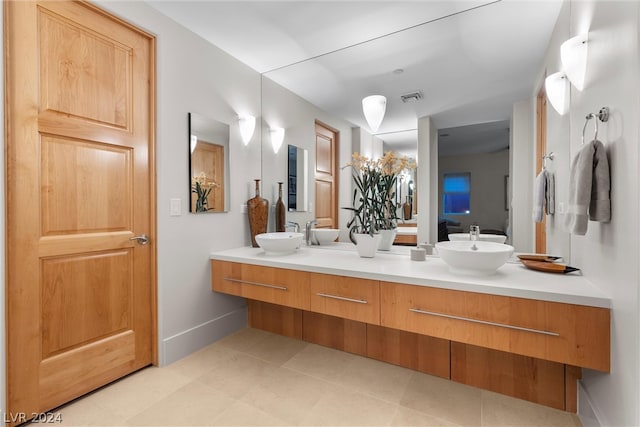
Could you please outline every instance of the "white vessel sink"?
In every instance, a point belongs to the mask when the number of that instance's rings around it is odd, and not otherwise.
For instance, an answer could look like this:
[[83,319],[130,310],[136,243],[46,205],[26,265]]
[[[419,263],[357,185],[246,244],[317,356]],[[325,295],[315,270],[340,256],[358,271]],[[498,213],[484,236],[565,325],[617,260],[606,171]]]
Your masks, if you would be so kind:
[[[479,241],[487,241],[499,243],[504,243],[507,236],[503,235],[489,234],[483,234],[481,233],[479,237]],[[453,233],[448,235],[450,241],[462,241],[460,240],[470,241],[470,233]]]
[[512,246],[500,243],[483,241],[444,241],[435,244],[438,254],[443,261],[449,266],[449,270],[453,273],[469,275],[490,275],[495,273],[511,256],[514,250]]
[[256,235],[255,239],[259,246],[268,254],[285,254],[293,252],[299,248],[303,240],[304,235],[303,233],[289,232],[273,232],[271,233],[264,233]]
[[314,236],[316,241],[321,245],[326,245],[334,242],[338,237],[339,233],[339,229],[321,228],[315,228],[311,230]]

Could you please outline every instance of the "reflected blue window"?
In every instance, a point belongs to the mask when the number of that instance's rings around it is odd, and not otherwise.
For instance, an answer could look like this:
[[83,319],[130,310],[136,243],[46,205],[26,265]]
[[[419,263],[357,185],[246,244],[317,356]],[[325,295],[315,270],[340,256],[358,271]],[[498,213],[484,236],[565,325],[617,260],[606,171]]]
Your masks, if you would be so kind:
[[443,183],[443,215],[465,215],[470,213],[470,173],[458,173],[446,174],[445,172]]

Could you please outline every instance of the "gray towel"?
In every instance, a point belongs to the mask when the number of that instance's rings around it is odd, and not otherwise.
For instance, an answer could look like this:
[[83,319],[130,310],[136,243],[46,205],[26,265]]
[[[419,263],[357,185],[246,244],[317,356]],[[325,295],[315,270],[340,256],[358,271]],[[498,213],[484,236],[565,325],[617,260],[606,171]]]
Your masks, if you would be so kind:
[[534,187],[534,198],[532,218],[534,222],[543,222],[543,213],[545,200],[547,177],[547,173],[544,168],[537,176],[535,180]]
[[547,171],[546,195],[546,215],[555,215],[555,177],[553,173]]
[[599,221],[610,221],[610,204],[609,195],[610,183],[608,162],[605,149],[600,141],[595,140],[584,146],[572,161],[569,192],[569,204],[565,218],[565,231],[578,235],[586,235],[588,220],[587,211],[592,220]]
[[589,217],[591,221],[605,222],[609,222],[611,218],[610,185],[610,170],[606,150],[602,143],[597,140],[593,142],[594,146],[593,173],[590,204],[589,209]]

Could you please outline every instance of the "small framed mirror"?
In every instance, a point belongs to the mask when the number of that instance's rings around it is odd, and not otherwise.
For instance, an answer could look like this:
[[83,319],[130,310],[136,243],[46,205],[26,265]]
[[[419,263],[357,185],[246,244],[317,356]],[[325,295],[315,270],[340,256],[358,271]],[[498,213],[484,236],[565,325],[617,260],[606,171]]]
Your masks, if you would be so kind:
[[190,213],[212,213],[227,212],[229,208],[230,187],[229,176],[229,125],[203,116],[196,113],[188,113],[189,128],[188,143],[190,154],[189,175],[190,183]]
[[308,210],[308,193],[307,189],[308,185],[308,150],[288,144],[288,174],[287,197],[287,210],[291,212],[295,211],[300,212],[304,212]]

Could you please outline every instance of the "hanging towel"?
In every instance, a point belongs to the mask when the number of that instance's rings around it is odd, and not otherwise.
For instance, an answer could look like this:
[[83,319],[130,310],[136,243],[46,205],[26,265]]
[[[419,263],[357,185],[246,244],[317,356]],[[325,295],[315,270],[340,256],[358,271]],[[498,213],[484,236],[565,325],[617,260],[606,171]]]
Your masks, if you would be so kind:
[[546,195],[546,215],[555,215],[555,176],[552,172],[547,172]]
[[572,161],[569,192],[569,204],[565,218],[565,231],[578,235],[586,235],[588,220],[587,212],[592,220],[605,222],[610,220],[610,202],[609,197],[610,183],[608,162],[605,149],[600,141],[595,140],[584,146]]
[[536,222],[542,222],[543,218],[543,213],[545,200],[547,177],[547,173],[544,168],[537,176],[534,183],[534,198],[532,219]]
[[605,148],[601,142],[597,140],[593,142],[594,148],[593,171],[590,205],[589,208],[589,217],[591,221],[605,222],[609,222],[611,217],[610,186],[610,172],[608,160]]

